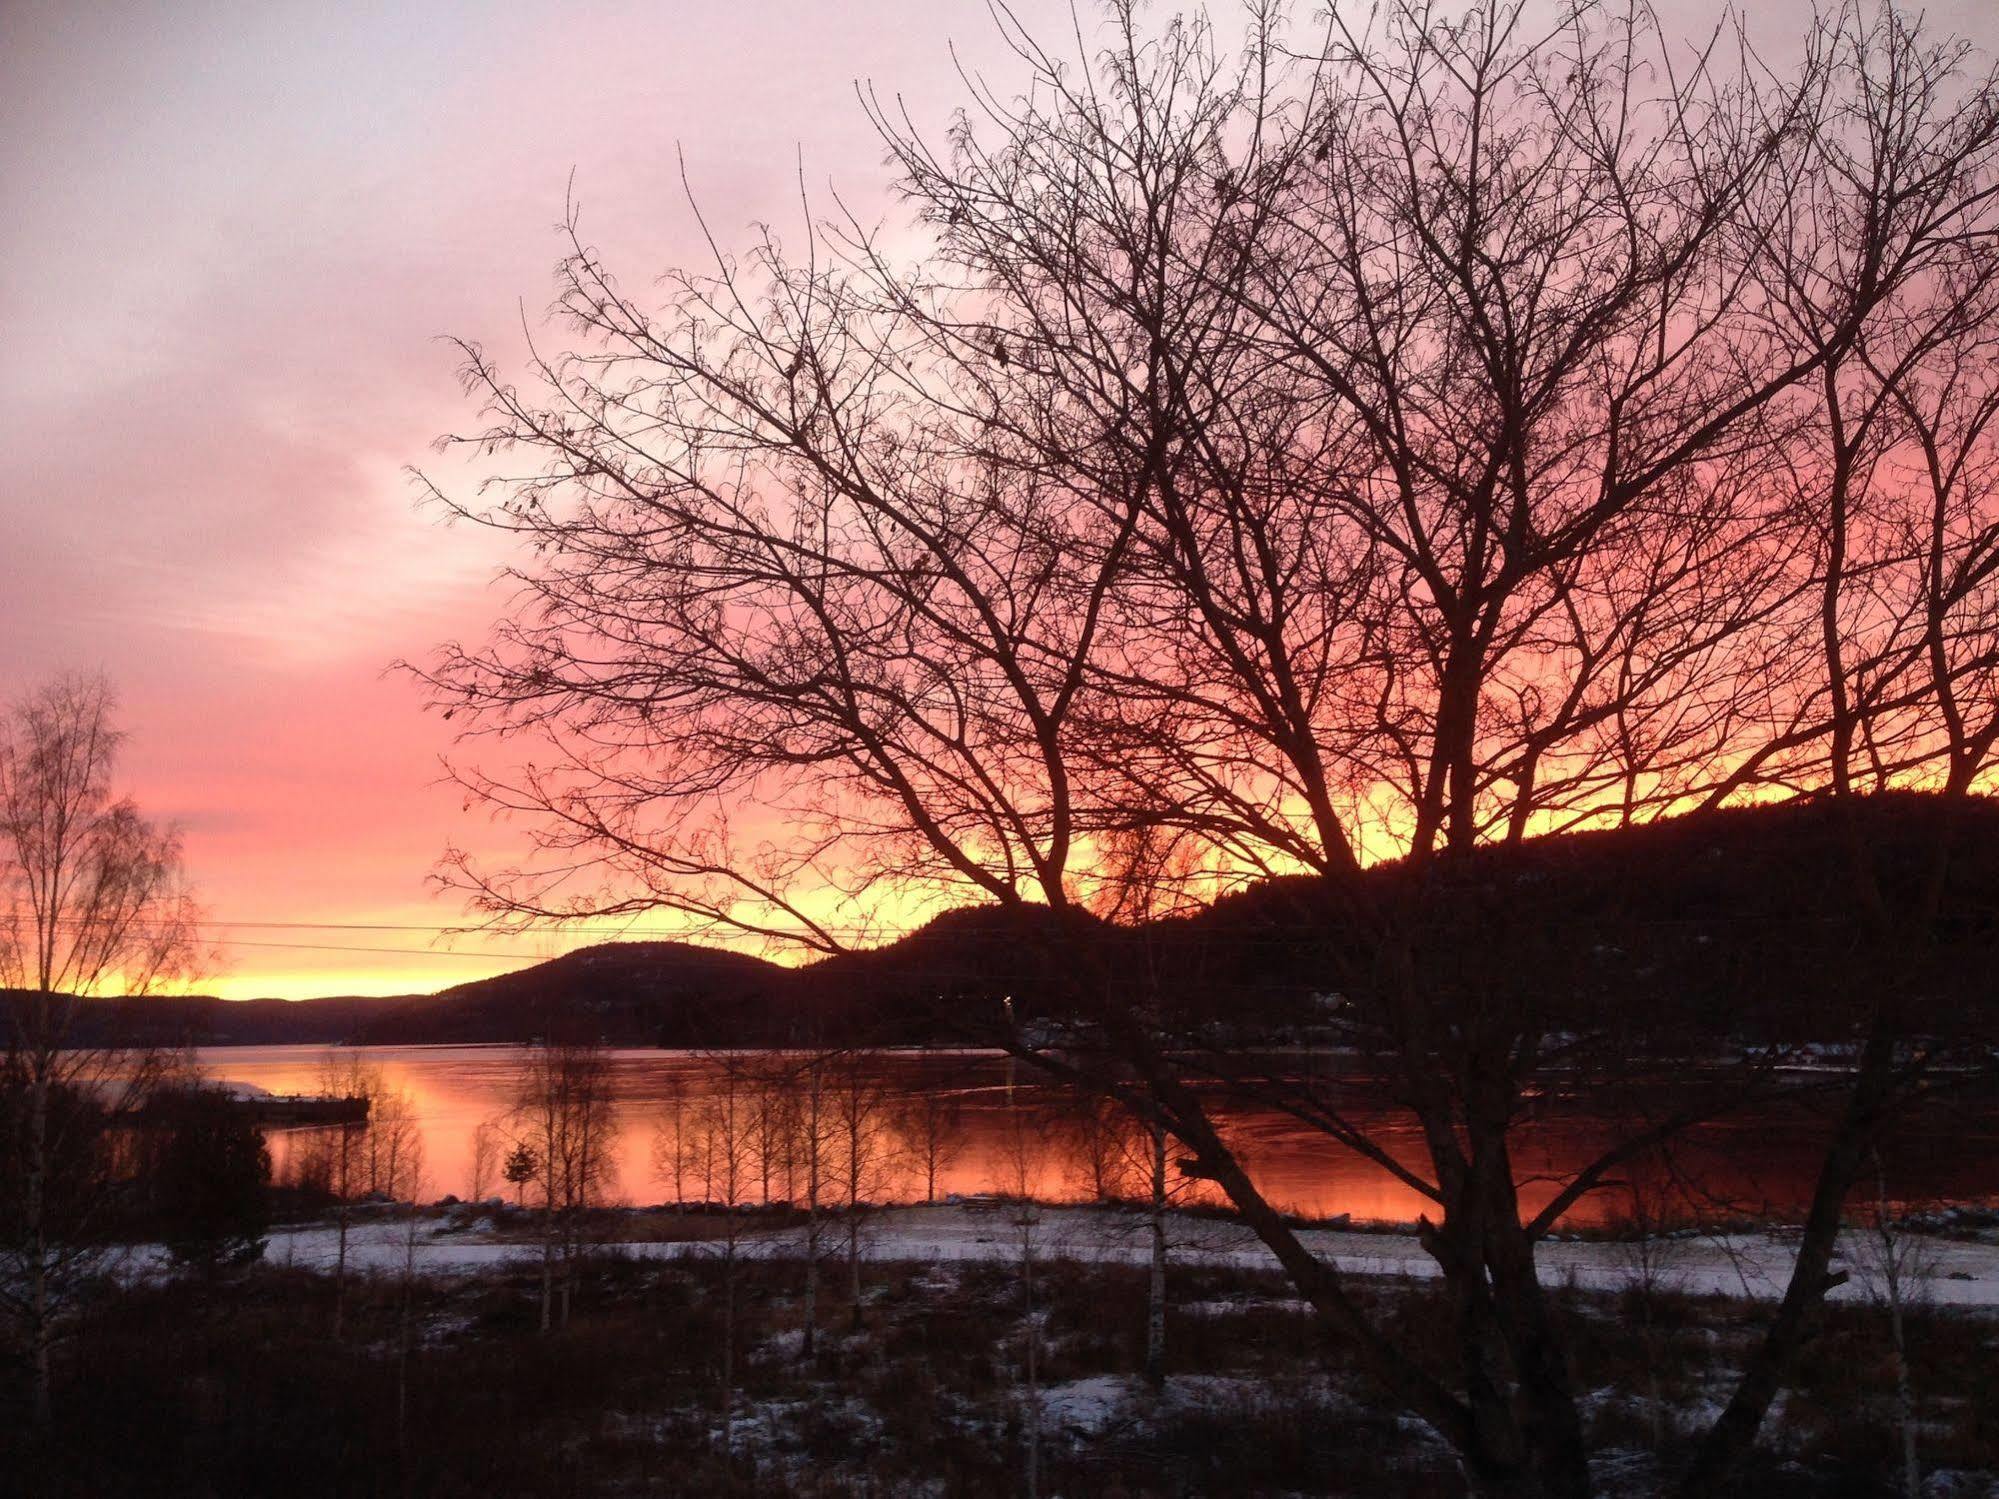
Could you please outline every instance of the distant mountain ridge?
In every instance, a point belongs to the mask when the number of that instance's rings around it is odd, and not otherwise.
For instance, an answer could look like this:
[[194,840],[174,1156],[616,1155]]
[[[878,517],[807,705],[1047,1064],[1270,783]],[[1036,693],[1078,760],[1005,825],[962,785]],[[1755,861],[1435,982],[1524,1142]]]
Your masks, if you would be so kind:
[[[1054,945],[1035,942],[1032,927],[1052,914],[1008,915],[991,906],[953,909],[891,943],[792,969],[752,955],[676,942],[607,943],[425,996],[236,1001],[205,997],[94,1001],[88,1029],[158,1044],[460,1044],[529,1041],[557,1024],[624,1046],[753,1046],[867,1041],[899,1045],[964,1039],[1013,995],[1028,1014],[1061,988]],[[1549,837],[1480,850],[1455,868],[1429,939],[1509,983],[1520,970],[1545,987],[1573,989],[1577,1005],[1669,998],[1693,1027],[1729,1027],[1754,1006],[1816,984],[1815,975],[1872,961],[1843,932],[1852,923],[1835,818],[1824,802],[1707,812],[1633,828]],[[1291,877],[1257,884],[1194,914],[1100,932],[1118,979],[1169,993],[1186,1018],[1241,1026],[1267,1036],[1307,1022],[1344,938],[1320,884]],[[1979,973],[1999,972],[1999,800],[1977,797],[1961,805],[1935,986],[1984,1000]],[[1894,794],[1861,803],[1867,838],[1887,884],[1913,882],[1927,826],[1945,807],[1937,798]],[[1363,886],[1400,879],[1399,866],[1383,865],[1359,877]]]
[[602,1018],[604,1038],[623,1044],[702,1044],[680,1038],[715,1025],[721,1003],[765,1005],[785,986],[790,970],[751,955],[675,942],[596,944],[522,969],[424,994],[279,999],[227,1000],[212,996],[165,996],[95,1001],[80,1022],[88,1040],[117,1038],[144,1045],[273,1045],[314,1043],[368,1045],[465,1044],[527,1041],[545,1032],[549,1019],[591,1010]]

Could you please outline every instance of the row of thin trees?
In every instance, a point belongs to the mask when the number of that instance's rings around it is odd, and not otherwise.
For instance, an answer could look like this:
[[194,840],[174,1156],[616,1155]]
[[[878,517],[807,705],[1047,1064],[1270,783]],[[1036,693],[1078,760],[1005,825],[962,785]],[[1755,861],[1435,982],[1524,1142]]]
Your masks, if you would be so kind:
[[[718,1361],[721,1453],[732,1460],[738,1383],[740,1298],[753,1238],[796,1229],[803,1280],[799,1357],[809,1361],[817,1354],[824,1319],[822,1282],[828,1260],[842,1264],[853,1331],[863,1327],[868,1214],[901,1185],[920,1182],[925,1201],[936,1201],[938,1179],[963,1149],[963,1110],[950,1090],[927,1085],[907,1094],[886,1082],[878,1053],[846,1048],[834,1051],[705,1054],[698,1091],[674,1083],[654,1108],[650,1155],[653,1179],[670,1192],[672,1209],[697,1212],[705,1251],[719,1264],[722,1323]],[[544,1040],[524,1053],[512,1110],[475,1130],[468,1192],[482,1202],[497,1169],[522,1197],[534,1190],[541,1242],[540,1326],[544,1333],[568,1324],[582,1262],[593,1244],[591,1209],[603,1202],[612,1172],[614,1087],[608,1055],[600,1044]],[[1127,1198],[1135,1182],[1147,1183],[1151,1253],[1145,1369],[1155,1387],[1164,1377],[1168,1185],[1164,1134],[1092,1104],[1067,1118],[1070,1185],[1102,1202]],[[1028,1483],[1033,1492],[1039,1447],[1038,1204],[1056,1147],[1045,1120],[1010,1100],[993,1183],[1015,1234],[1021,1287]]]
[[[778,1209],[802,1222],[807,1260],[807,1328],[817,1327],[818,1267],[837,1240],[857,1318],[867,1216],[888,1202],[937,1202],[940,1182],[966,1149],[966,1107],[958,1088],[923,1084],[907,1090],[892,1083],[879,1053],[844,1047],[833,1051],[703,1054],[698,1085],[672,1080],[650,1107],[649,1173],[674,1208],[707,1214],[730,1257],[759,1210]],[[475,1128],[466,1191],[478,1203],[502,1180],[524,1205],[531,1193],[543,1217],[547,1295],[552,1323],[564,1322],[569,1269],[585,1248],[589,1210],[609,1200],[619,1133],[611,1068],[602,1048],[590,1043],[540,1042],[526,1049],[508,1113]],[[1162,1208],[1185,1186],[1167,1177],[1164,1139],[1141,1121],[1098,1099],[1059,1104],[1061,1141],[1037,1148],[1035,1173],[1022,1181],[987,1185],[1028,1200],[1059,1175],[1065,1195],[1101,1202],[1153,1200]],[[377,1128],[357,1131],[358,1145],[329,1132],[294,1167],[301,1184],[326,1184],[341,1198],[391,1188],[382,1177],[406,1123],[407,1099],[375,1086]],[[366,1090],[380,1080],[344,1061],[329,1076],[329,1089]],[[1024,1113],[1009,1103],[1009,1120]]]

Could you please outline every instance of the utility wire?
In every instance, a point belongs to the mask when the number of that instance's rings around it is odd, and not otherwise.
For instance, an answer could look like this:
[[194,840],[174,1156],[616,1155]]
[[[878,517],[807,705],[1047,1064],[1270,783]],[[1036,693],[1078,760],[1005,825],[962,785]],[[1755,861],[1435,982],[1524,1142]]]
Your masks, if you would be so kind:
[[[476,934],[481,928],[439,924],[332,922],[322,921],[236,920],[217,918],[198,918],[183,924],[207,928],[427,933],[440,936]],[[686,936],[686,929],[615,927],[617,935]],[[58,925],[90,924],[86,918],[60,918]],[[585,918],[614,922],[616,918]]]
[[473,952],[431,948],[408,948],[264,941],[246,939],[216,938],[222,946],[441,958],[469,959],[492,962],[545,961],[550,955],[544,954]]

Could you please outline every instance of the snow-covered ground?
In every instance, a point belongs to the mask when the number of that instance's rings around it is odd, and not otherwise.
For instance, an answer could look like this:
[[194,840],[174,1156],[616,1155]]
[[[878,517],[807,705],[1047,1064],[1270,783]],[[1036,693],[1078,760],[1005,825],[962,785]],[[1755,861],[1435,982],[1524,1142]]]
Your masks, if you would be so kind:
[[[1021,1230],[1014,1209],[955,1206],[892,1208],[870,1216],[863,1232],[863,1253],[872,1261],[925,1262],[1011,1260],[1019,1255]],[[1769,1299],[1780,1296],[1794,1256],[1794,1245],[1779,1231],[1654,1241],[1651,1276],[1660,1290]],[[1109,1208],[1046,1207],[1035,1210],[1034,1251],[1039,1259],[1142,1264],[1150,1251],[1144,1219]],[[418,1224],[413,1263],[422,1274],[459,1274],[538,1257],[539,1246],[496,1233],[492,1220],[459,1209],[425,1216]],[[1999,1245],[1924,1236],[1914,1240],[1915,1296],[1936,1305],[1999,1308]],[[1319,1229],[1301,1234],[1313,1251],[1353,1275],[1430,1278],[1437,1268],[1411,1234]],[[1612,1291],[1637,1281],[1642,1273],[1634,1246],[1598,1241],[1544,1242],[1538,1257],[1548,1281]],[[1257,1269],[1276,1265],[1268,1251],[1242,1228],[1220,1220],[1176,1215],[1171,1220],[1172,1262]],[[387,1215],[353,1223],[348,1238],[349,1267],[380,1272],[400,1270],[405,1261],[407,1224]],[[266,1263],[330,1269],[338,1243],[334,1226],[322,1224],[276,1231],[269,1238]],[[1869,1272],[1880,1256],[1868,1238],[1858,1235],[1842,1243],[1837,1263],[1852,1279],[1833,1293],[1836,1300],[1867,1297],[1879,1279]],[[757,1257],[792,1258],[804,1253],[802,1228],[752,1231],[737,1252]],[[713,1241],[636,1241],[609,1246],[636,1259],[720,1253]],[[844,1248],[844,1226],[829,1225],[826,1249]],[[157,1252],[140,1251],[134,1265],[158,1263]]]

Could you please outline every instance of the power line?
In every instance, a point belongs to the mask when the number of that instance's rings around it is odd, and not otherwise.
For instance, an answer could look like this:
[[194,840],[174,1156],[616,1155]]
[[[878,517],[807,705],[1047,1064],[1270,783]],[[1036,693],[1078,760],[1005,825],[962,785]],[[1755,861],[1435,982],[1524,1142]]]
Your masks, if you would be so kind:
[[[250,920],[200,918],[175,924],[202,928],[374,932],[399,932],[430,935],[442,938],[476,936],[493,929],[485,927],[439,924]],[[549,924],[532,929],[546,935],[602,940],[634,937],[686,941],[702,934],[702,927],[647,927],[618,925],[615,917],[592,916],[572,918],[547,918]],[[885,926],[823,926],[812,929],[835,937],[852,938],[880,937],[888,930]],[[58,918],[58,925],[70,926],[95,924],[87,918]],[[575,923],[600,922],[602,926],[586,927]],[[140,926],[160,926],[164,922],[140,922]],[[802,930],[795,935],[806,938],[814,932]]]
[[[194,925],[235,929],[327,930],[334,931],[427,933],[441,936],[472,935],[484,929],[475,927],[397,923],[375,923],[200,919]],[[685,929],[619,927],[614,930],[620,935],[686,936]]]
[[422,957],[470,959],[491,962],[542,961],[548,959],[548,954],[472,952],[430,948],[407,948],[263,941],[248,939],[219,938],[218,942],[223,946]]
[[[554,923],[531,933],[564,945],[564,950],[463,951],[444,947],[412,948],[356,944],[279,941],[221,935],[209,938],[220,946],[383,956],[456,959],[500,963],[540,964],[590,946],[630,939],[659,939],[699,945],[700,929],[616,925],[616,918],[587,918],[607,923],[594,929]],[[477,937],[492,929],[439,924],[207,918],[184,923],[218,933],[238,931],[392,933],[420,934],[443,940]],[[1202,933],[1191,941],[1195,949],[1295,951],[1310,946],[1314,938],[1309,933],[1227,931]],[[887,939],[888,946],[924,931],[922,926],[895,931],[883,926],[827,926],[817,929],[835,940]],[[1733,927],[1751,918],[1708,912],[1698,917],[1652,918],[1641,925],[1657,929],[1678,927],[1696,929]],[[91,926],[88,918],[58,918],[58,926]],[[140,922],[142,928],[158,930],[164,923]],[[934,966],[939,974],[956,969],[947,964]],[[801,932],[794,935],[808,939],[813,933]]]
[[[437,924],[334,922],[321,921],[239,920],[216,918],[198,918],[182,924],[208,928],[280,930],[307,930],[422,933],[440,936],[475,935],[484,928]],[[670,937],[686,937],[687,929],[619,927],[609,930],[606,934]],[[62,924],[89,924],[85,918],[63,919]],[[587,918],[608,921],[614,918]]]

